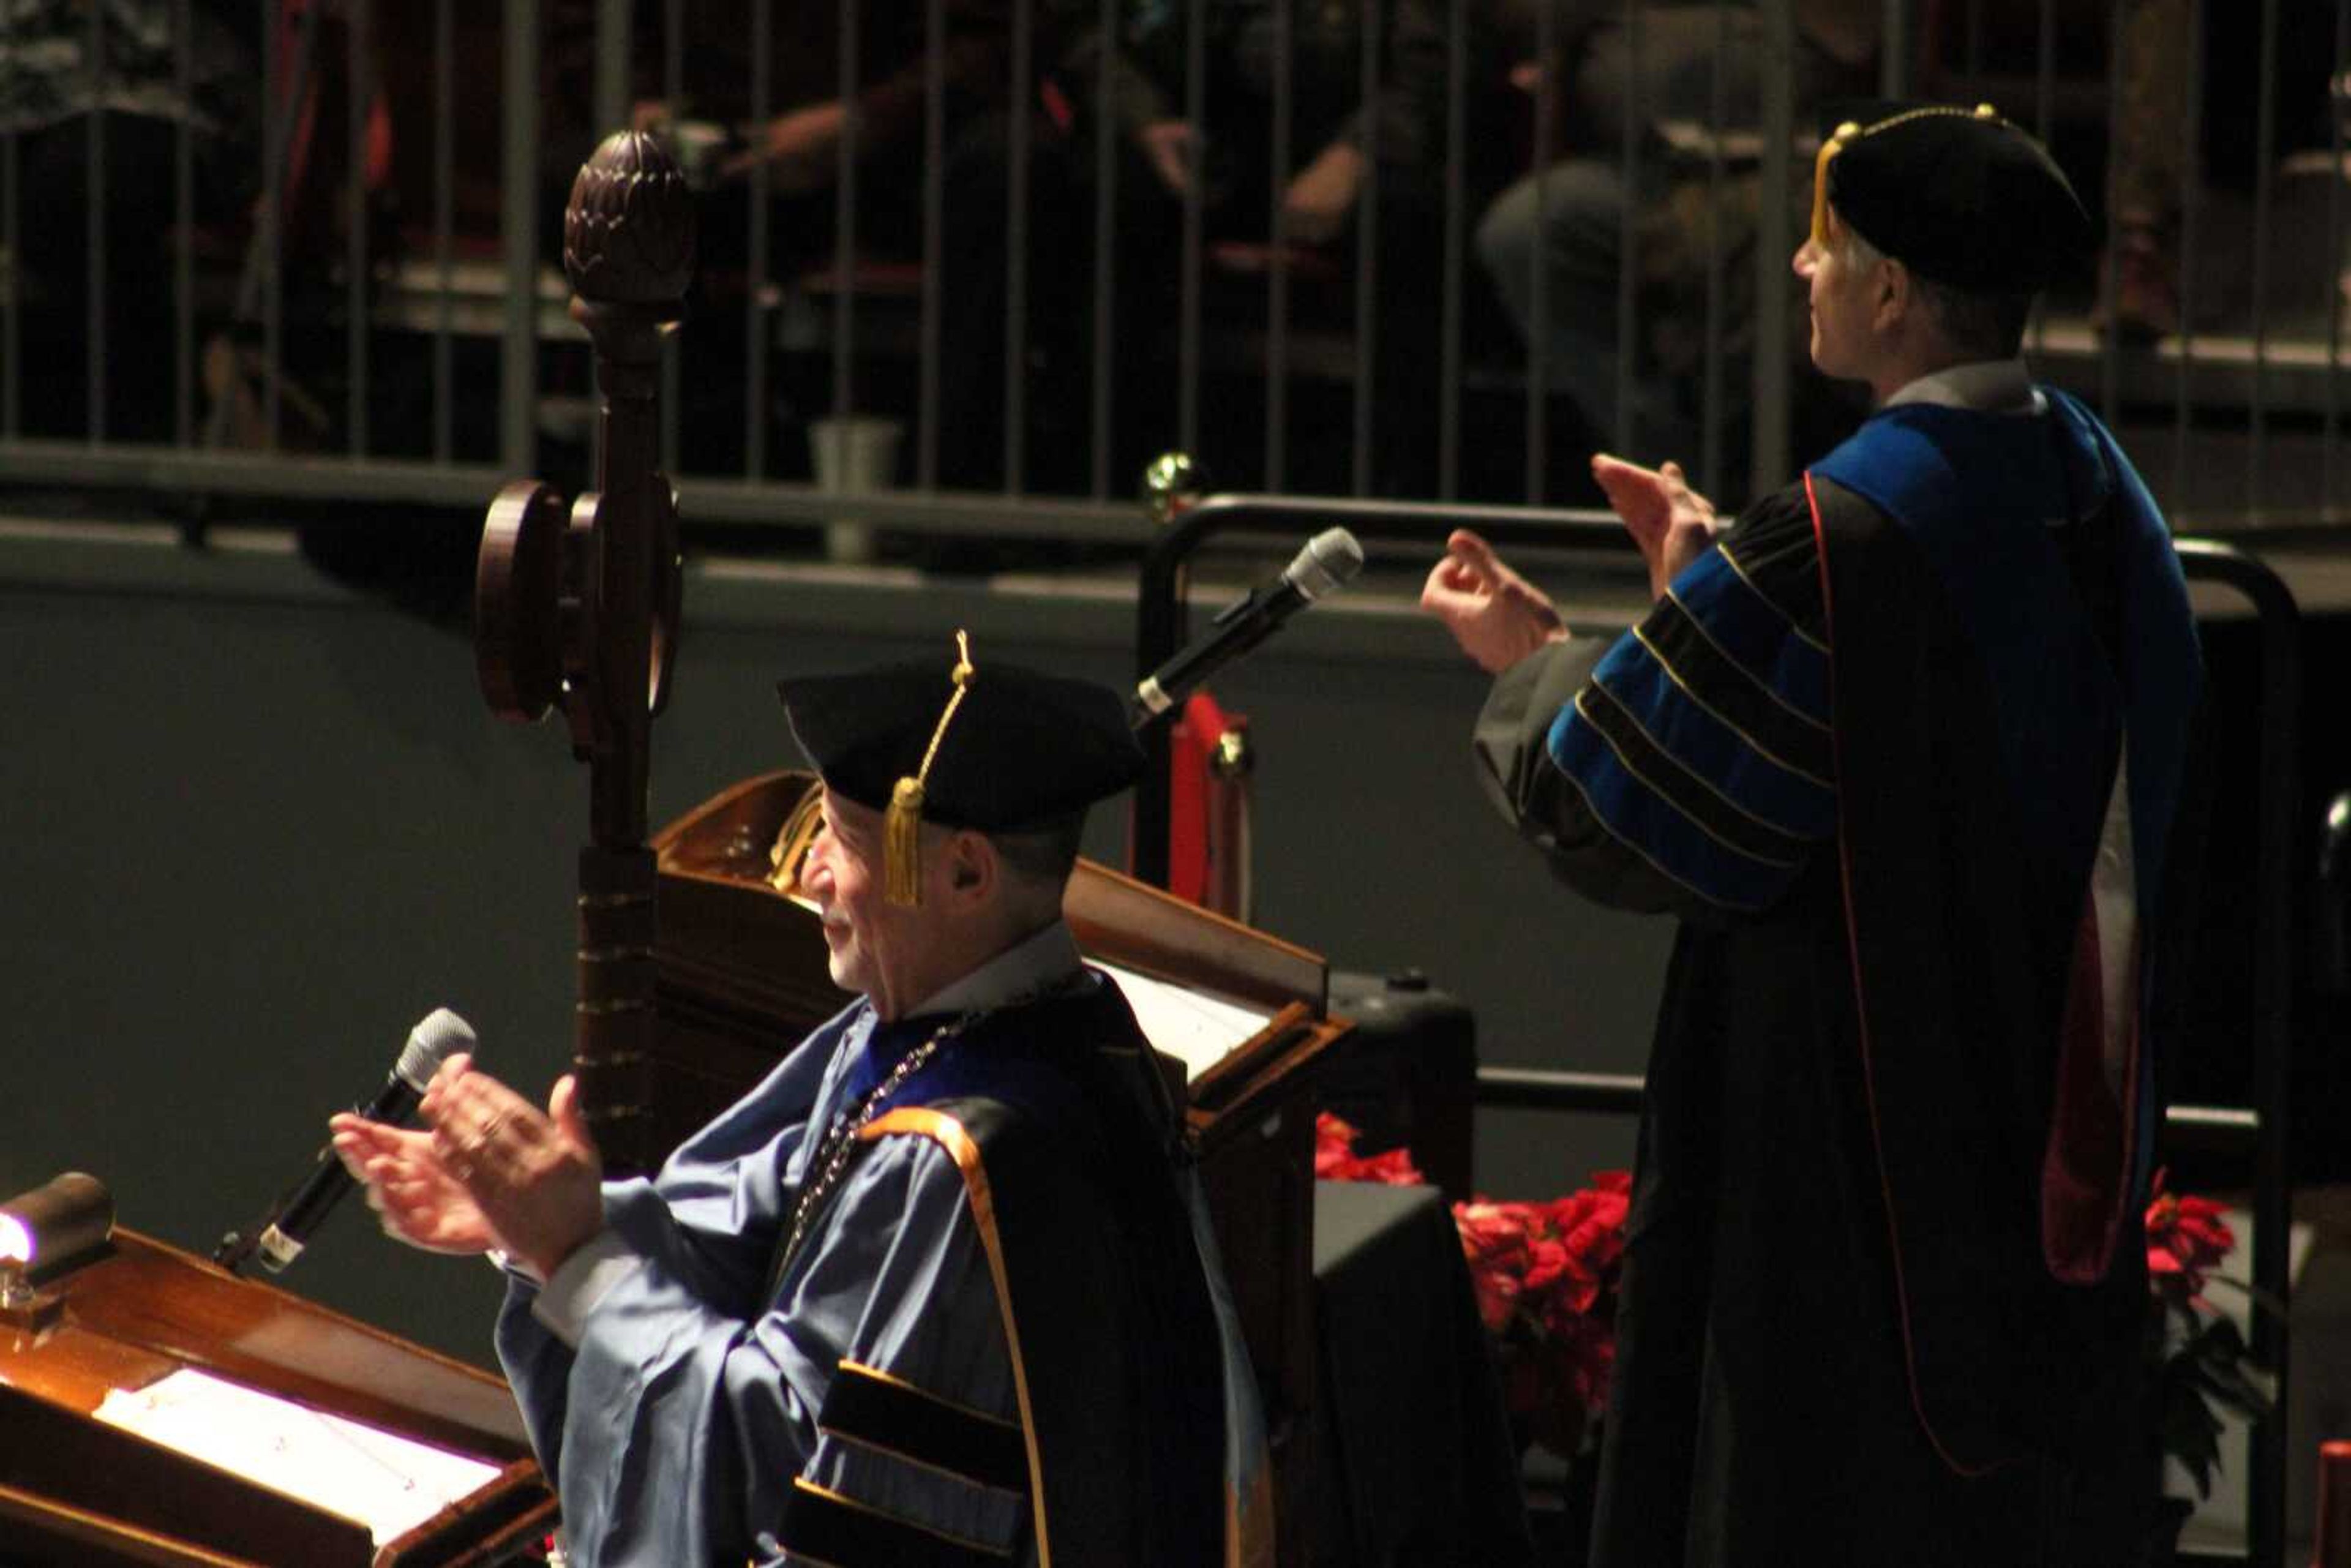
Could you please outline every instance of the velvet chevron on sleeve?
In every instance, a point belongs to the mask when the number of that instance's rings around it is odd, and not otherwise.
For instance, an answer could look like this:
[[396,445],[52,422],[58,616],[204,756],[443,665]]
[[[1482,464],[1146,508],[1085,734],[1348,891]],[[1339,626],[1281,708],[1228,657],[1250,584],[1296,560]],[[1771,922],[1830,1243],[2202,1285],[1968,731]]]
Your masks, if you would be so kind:
[[1559,874],[1592,897],[1617,906],[1714,919],[1763,912],[1782,900],[1835,825],[1834,758],[1829,724],[1829,664],[1811,520],[1800,499],[1780,495],[1752,509],[1720,542],[1678,576],[1645,620],[1614,643],[1574,685],[1589,649],[1562,644],[1504,676],[1480,723],[1479,746],[1500,806],[1552,853]]

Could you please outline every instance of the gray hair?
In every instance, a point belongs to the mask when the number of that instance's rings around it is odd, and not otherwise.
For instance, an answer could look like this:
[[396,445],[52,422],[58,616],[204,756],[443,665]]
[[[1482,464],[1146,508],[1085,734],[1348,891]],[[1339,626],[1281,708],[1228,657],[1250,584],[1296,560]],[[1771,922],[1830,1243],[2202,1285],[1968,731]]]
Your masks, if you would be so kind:
[[1050,889],[1058,894],[1072,872],[1080,852],[1085,819],[1082,812],[1064,821],[1021,832],[997,832],[987,835],[1001,861],[1016,879],[1040,891]]
[[[2020,352],[2035,295],[1969,291],[1925,277],[1906,264],[1907,272],[1941,336],[1963,357],[1970,360],[2011,360]],[[1834,246],[1840,264],[1853,270],[1864,270],[1887,258],[1848,221],[1838,224]]]

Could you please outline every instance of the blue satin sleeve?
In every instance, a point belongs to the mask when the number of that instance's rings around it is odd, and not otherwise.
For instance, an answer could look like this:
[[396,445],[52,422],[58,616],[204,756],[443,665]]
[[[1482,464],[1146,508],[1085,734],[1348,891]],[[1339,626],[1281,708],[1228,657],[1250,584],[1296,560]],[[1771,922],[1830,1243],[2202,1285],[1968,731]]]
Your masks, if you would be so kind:
[[844,1360],[880,1369],[984,1413],[1017,1420],[1016,1400],[991,1278],[953,1158],[924,1140],[891,1139],[864,1150],[771,1294],[766,1286],[810,1124],[822,1124],[838,1075],[839,1028],[815,1035],[752,1094],[683,1148],[653,1180],[611,1184],[606,1194],[607,1222],[633,1260],[585,1312],[576,1349],[567,1349],[530,1311],[532,1286],[517,1281],[500,1322],[499,1348],[544,1463],[556,1477],[575,1562],[605,1565],[773,1559],[772,1532],[795,1484],[810,1481],[956,1539],[1005,1551],[1017,1549],[1026,1501],[839,1443],[818,1427],[825,1394]]

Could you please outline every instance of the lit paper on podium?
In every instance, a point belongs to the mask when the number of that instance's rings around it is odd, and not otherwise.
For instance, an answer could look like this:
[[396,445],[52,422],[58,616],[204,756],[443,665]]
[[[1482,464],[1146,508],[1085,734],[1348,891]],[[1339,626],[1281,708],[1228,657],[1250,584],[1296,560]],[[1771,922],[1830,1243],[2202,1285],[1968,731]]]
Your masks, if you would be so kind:
[[1262,1010],[1229,1002],[1094,958],[1090,963],[1113,977],[1128,1000],[1145,1036],[1156,1049],[1185,1062],[1188,1082],[1264,1029],[1272,1016]]
[[97,1418],[187,1456],[366,1526],[381,1547],[496,1479],[496,1467],[296,1404],[184,1367],[138,1391],[112,1391],[96,1412]]

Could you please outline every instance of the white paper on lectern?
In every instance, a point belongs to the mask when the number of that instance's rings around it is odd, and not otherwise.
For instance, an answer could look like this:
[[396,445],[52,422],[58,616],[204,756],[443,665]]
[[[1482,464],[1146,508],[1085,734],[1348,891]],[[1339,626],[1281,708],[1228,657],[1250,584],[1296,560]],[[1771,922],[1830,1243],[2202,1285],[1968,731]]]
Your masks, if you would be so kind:
[[111,1391],[95,1414],[103,1422],[365,1526],[379,1547],[392,1541],[497,1477],[497,1467],[322,1412],[186,1367],[137,1391]]
[[1088,961],[1114,979],[1128,1000],[1145,1036],[1155,1047],[1186,1063],[1187,1082],[1196,1080],[1209,1067],[1263,1030],[1270,1020],[1271,1013],[1228,1001],[1094,958]]

